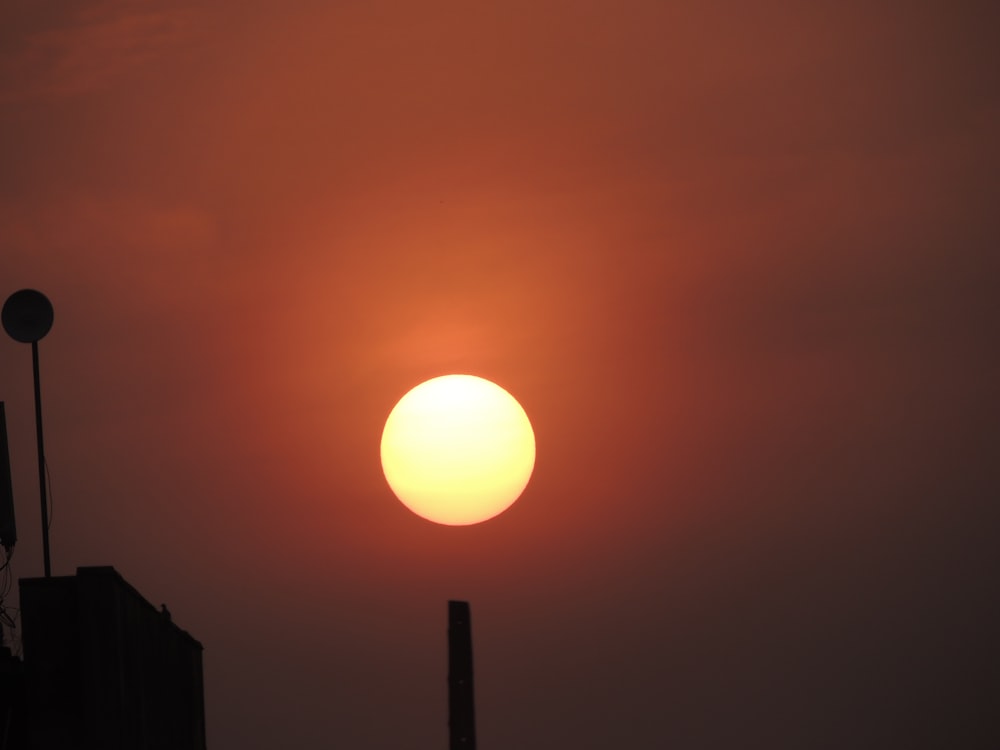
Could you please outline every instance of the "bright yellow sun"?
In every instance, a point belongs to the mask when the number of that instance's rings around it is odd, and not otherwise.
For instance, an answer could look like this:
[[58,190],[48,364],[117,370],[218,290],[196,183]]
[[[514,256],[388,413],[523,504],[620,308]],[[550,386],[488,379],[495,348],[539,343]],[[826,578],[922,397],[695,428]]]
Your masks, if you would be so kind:
[[381,443],[381,462],[387,482],[400,501],[416,514],[434,522],[450,525],[468,525],[487,520],[506,510],[521,494],[529,481],[535,461],[535,440],[531,425],[522,407],[508,392],[490,381],[470,375],[446,375],[426,381],[406,393],[391,411],[384,428]]

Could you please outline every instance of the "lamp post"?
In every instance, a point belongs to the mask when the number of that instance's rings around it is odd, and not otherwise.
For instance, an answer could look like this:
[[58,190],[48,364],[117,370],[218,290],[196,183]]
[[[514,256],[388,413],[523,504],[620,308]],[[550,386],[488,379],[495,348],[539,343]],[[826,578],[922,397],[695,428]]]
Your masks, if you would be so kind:
[[45,295],[33,289],[22,289],[9,296],[2,309],[2,326],[15,341],[31,344],[34,388],[34,398],[42,529],[44,572],[46,578],[51,577],[49,541],[49,526],[42,418],[38,342],[50,331],[54,318],[53,307]]

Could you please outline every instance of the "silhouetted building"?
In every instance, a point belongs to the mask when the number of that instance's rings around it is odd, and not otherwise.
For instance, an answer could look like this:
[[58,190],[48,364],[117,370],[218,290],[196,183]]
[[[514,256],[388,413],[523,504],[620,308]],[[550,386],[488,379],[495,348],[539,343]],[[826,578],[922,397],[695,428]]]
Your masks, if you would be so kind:
[[80,567],[75,576],[22,579],[20,585],[23,657],[25,727],[29,750],[206,750],[201,644],[171,621],[170,615],[153,607],[111,567]]
[[25,720],[26,712],[23,662],[12,654],[10,649],[4,645],[0,645],[0,750],[20,750],[29,747],[26,734],[27,729]]

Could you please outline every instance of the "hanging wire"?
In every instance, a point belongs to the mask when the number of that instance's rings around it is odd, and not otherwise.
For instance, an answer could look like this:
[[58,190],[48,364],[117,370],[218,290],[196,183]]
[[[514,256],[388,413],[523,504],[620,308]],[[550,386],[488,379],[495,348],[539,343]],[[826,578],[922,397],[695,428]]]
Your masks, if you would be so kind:
[[2,606],[3,601],[11,589],[13,579],[11,571],[11,563],[13,555],[13,546],[2,546],[4,558],[1,566],[0,564],[0,606]]
[[7,627],[13,632],[16,627],[16,619],[17,611],[7,607],[6,599],[13,585],[13,576],[11,566],[13,554],[13,546],[2,546],[4,560],[0,568],[0,636],[2,636],[2,628]]

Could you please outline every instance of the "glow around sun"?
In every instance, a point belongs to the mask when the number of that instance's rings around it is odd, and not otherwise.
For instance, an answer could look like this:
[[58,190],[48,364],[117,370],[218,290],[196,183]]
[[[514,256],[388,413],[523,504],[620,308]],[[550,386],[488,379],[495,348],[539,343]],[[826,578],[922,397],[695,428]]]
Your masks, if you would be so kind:
[[531,425],[523,408],[507,391],[485,379],[469,375],[446,375],[423,382],[405,394],[391,411],[384,427],[381,443],[381,463],[387,482],[400,501],[416,514],[434,522],[450,525],[467,525],[481,522],[500,514],[516,501],[529,481],[535,462],[535,440]]

